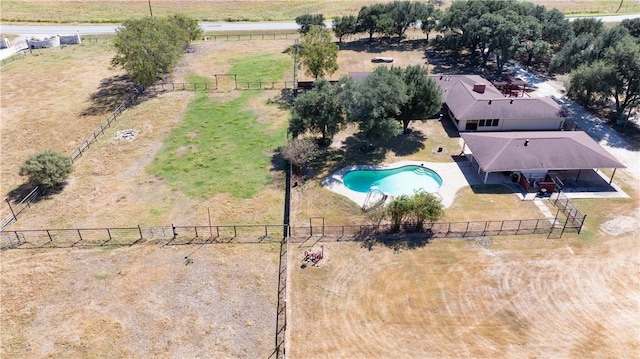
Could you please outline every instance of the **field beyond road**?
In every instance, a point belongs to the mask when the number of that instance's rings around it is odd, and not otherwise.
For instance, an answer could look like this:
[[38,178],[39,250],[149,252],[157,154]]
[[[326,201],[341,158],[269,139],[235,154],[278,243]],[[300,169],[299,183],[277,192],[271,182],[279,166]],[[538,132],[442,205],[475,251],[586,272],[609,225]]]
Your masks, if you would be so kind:
[[[164,16],[179,12],[202,21],[275,21],[292,20],[305,13],[322,13],[328,19],[344,15],[356,15],[362,6],[366,6],[385,1],[361,0],[247,0],[240,1],[230,0],[192,0],[188,1],[168,0],[136,1],[102,0],[49,0],[45,1],[29,0],[5,0],[2,4],[1,22],[58,23],[119,23],[126,19],[144,17],[151,13],[155,16]],[[530,2],[543,5],[549,8],[556,8],[568,15],[591,15],[631,14],[640,12],[640,3],[630,0],[624,1],[621,7],[619,0],[531,0]],[[443,6],[448,7],[452,0],[443,0]]]

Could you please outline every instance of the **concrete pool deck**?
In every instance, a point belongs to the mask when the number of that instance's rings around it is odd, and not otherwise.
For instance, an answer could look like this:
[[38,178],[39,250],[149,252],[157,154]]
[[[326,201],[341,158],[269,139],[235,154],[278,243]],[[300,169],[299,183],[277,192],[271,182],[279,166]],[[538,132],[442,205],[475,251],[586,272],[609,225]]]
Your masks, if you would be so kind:
[[377,170],[397,168],[410,165],[423,166],[437,172],[442,179],[443,183],[439,190],[435,193],[440,196],[443,206],[446,208],[452,205],[457,191],[470,184],[464,174],[459,163],[453,162],[440,163],[436,162],[412,161],[400,161],[388,164],[370,165],[360,165],[348,166],[332,173],[323,180],[322,185],[332,191],[347,197],[362,207],[367,197],[367,193],[362,193],[351,190],[344,185],[343,178],[346,173],[355,170]]

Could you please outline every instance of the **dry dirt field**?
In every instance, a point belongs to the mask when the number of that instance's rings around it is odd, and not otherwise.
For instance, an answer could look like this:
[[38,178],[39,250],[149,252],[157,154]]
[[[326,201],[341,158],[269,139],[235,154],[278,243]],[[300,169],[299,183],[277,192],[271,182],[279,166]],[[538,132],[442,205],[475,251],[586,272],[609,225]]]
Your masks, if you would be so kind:
[[[404,357],[637,357],[640,347],[640,256],[634,223],[640,222],[637,180],[619,176],[632,199],[579,202],[589,215],[585,232],[550,241],[542,236],[503,237],[479,240],[435,240],[418,249],[396,251],[378,244],[368,251],[358,243],[324,243],[325,258],[315,267],[300,268],[303,252],[312,244],[290,244],[287,355],[292,358],[315,357],[375,358]],[[248,245],[163,246],[149,242],[131,247],[91,249],[15,250],[0,252],[1,313],[0,357],[140,357],[231,357],[268,358],[272,353],[275,324],[278,250],[276,244]],[[179,123],[193,94],[177,91],[152,98],[129,110],[79,163],[65,191],[25,212],[14,228],[206,223],[207,207],[211,207],[213,223],[231,220],[241,213],[244,222],[261,223],[282,221],[282,187],[274,184],[250,200],[237,200],[223,194],[207,199],[191,199],[144,171],[165,137]],[[43,69],[26,61],[2,69],[1,115],[2,193],[6,193],[21,183],[16,170],[25,156],[48,147],[68,152],[104,118],[104,113],[86,117],[79,114],[91,106],[90,95],[98,90],[101,80],[120,73],[108,68],[109,51],[105,48],[92,59],[98,70],[84,63],[83,58],[48,58]],[[200,43],[175,72],[178,82],[190,74],[208,76],[229,70],[229,60],[264,51],[284,51],[286,41]],[[364,220],[356,206],[319,188],[314,181],[295,190],[292,205],[294,219],[304,226],[315,215],[346,224]],[[372,54],[356,49],[341,51],[341,71],[368,71]],[[430,123],[414,127],[430,140],[415,156],[432,156],[431,150],[444,131]],[[425,63],[422,50],[409,53],[389,49],[374,56],[392,56],[401,64]],[[141,135],[132,143],[113,140],[115,130],[137,128]],[[275,121],[287,121],[287,114],[256,102],[255,109]],[[70,61],[83,71],[68,70],[56,72],[56,61]],[[496,212],[495,198],[487,197],[476,203]],[[447,141],[442,143],[449,153],[459,147]],[[36,87],[22,74],[28,70],[35,78]],[[210,94],[222,98],[233,98],[234,92]],[[61,52],[50,55],[73,57],[73,53]],[[59,105],[55,98],[59,95],[66,100]],[[264,93],[264,102],[274,94]]]
[[2,289],[1,305],[0,358],[198,358],[225,357],[244,358],[268,358],[273,351],[273,339],[276,314],[279,244],[249,245],[162,246],[156,242],[120,248],[38,250],[10,250],[1,253],[0,285]]
[[573,242],[581,239],[545,240],[541,238],[495,238],[489,246],[461,240],[436,240],[419,249],[396,252],[380,245],[369,251],[356,243],[323,244],[325,257],[316,267],[301,268],[304,248],[291,244],[288,332],[289,338],[288,358],[454,358],[520,358],[525,357],[570,358],[602,357],[628,358],[637,357],[640,349],[640,296],[640,260],[637,237],[628,233],[617,237],[612,236],[592,246],[576,247]]

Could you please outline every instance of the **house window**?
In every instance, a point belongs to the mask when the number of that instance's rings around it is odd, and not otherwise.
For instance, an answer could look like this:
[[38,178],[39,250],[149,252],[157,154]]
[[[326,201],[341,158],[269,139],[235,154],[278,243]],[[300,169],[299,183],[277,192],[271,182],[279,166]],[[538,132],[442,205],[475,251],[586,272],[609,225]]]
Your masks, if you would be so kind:
[[492,122],[492,126],[495,127],[499,125],[499,119],[493,119]]
[[478,120],[470,120],[466,122],[465,130],[469,131],[473,131],[477,130],[478,124]]
[[[480,127],[484,127],[485,125],[485,120],[479,120],[479,122],[478,126]],[[487,121],[490,122],[490,120]]]

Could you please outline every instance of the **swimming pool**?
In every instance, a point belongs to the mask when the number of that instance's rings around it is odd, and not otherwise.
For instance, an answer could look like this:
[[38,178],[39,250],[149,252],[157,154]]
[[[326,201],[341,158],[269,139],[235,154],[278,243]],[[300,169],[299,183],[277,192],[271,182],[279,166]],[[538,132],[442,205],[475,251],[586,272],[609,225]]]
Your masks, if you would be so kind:
[[354,191],[362,193],[367,193],[372,187],[376,187],[382,191],[393,196],[402,195],[412,195],[415,191],[422,190],[429,193],[437,192],[443,184],[441,177],[434,171],[426,167],[414,165],[409,165],[396,168],[375,170],[376,169],[363,169],[350,171],[344,175],[343,182],[346,187]]

